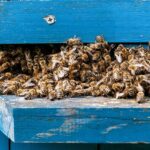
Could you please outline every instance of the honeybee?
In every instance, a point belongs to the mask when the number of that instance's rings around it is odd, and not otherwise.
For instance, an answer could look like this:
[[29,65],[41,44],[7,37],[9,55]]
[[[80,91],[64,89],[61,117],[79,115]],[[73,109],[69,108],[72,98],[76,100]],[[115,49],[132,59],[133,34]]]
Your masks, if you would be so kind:
[[16,91],[16,95],[19,96],[23,96],[27,95],[27,94],[29,90],[30,89],[26,89],[20,88]]
[[100,94],[102,96],[108,96],[110,94],[111,90],[109,86],[104,84],[103,84],[99,86]]
[[81,60],[85,62],[89,61],[89,57],[87,52],[86,54],[85,52],[81,54]]
[[2,81],[6,79],[11,79],[13,76],[14,75],[10,72],[5,72],[7,73],[0,74],[0,81]]
[[94,61],[98,61],[100,57],[100,52],[99,51],[95,51],[92,56],[92,60]]
[[27,72],[28,68],[27,69],[27,64],[25,58],[21,57],[23,58],[20,60],[21,69],[23,72]]
[[[130,83],[125,83],[126,89],[125,87],[124,92],[127,98],[128,97],[135,97],[137,93],[137,90],[135,86],[134,85],[130,85]],[[128,86],[128,84],[129,84],[129,85]]]
[[118,83],[113,83],[112,85],[112,89],[116,92],[122,92],[123,91],[125,86],[124,83],[120,82],[116,82]]
[[46,81],[40,80],[38,83],[38,87],[40,96],[42,97],[46,96],[48,92],[47,88],[47,84]]
[[123,61],[120,65],[120,69],[123,70],[127,70],[129,65],[128,61]]
[[36,86],[36,83],[34,79],[32,78],[28,79],[22,86],[24,88],[31,88]]
[[103,56],[104,59],[106,64],[107,64],[107,67],[111,62],[111,57],[109,53],[104,53]]
[[120,81],[122,81],[122,73],[119,68],[114,68],[113,71],[113,80],[117,82]]
[[138,103],[142,103],[146,101],[144,97],[145,97],[145,96],[144,92],[138,92],[136,96],[136,100]]
[[39,96],[38,89],[39,88],[35,87],[30,89],[29,89],[27,93],[26,95],[25,93],[25,98],[26,100],[30,100]]
[[100,60],[98,63],[99,67],[99,72],[101,72],[105,71],[106,67],[105,62],[104,60]]
[[81,42],[79,38],[74,38],[76,37],[68,39],[67,44],[68,46],[79,45],[81,44]]
[[47,66],[45,58],[42,56],[39,58],[39,63],[42,70],[42,75],[46,74],[47,72]]
[[27,50],[24,52],[27,64],[28,69],[30,73],[32,73],[33,65],[33,63],[30,52],[31,51]]
[[39,57],[40,56],[36,55],[35,54],[34,59],[33,72],[34,77],[37,78],[38,78],[38,76],[40,69],[39,62],[38,64]]
[[100,43],[104,43],[105,41],[103,36],[96,36],[96,42]]
[[98,73],[99,71],[99,64],[97,63],[93,63],[92,66],[92,70],[94,73]]
[[57,81],[64,78],[68,76],[69,72],[69,68],[60,66],[58,69],[53,72],[54,79]]
[[23,51],[21,47],[17,47],[15,50],[11,50],[10,53],[12,57],[15,57],[17,55],[22,55],[23,53]]
[[7,62],[3,63],[0,67],[0,72],[2,72],[6,70],[11,66],[10,62]]

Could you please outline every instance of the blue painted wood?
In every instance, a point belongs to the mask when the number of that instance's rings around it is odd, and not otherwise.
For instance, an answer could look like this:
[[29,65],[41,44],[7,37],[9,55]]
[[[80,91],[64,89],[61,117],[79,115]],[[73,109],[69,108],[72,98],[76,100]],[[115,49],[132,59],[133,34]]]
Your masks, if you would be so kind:
[[22,98],[14,96],[1,96],[0,99],[1,113],[0,111],[1,117],[0,123],[2,124],[1,130],[10,138],[15,142],[34,143],[134,143],[141,142],[150,143],[150,135],[148,131],[150,130],[150,101],[146,103],[142,104],[138,104],[133,100],[118,100],[109,98],[97,97],[86,97],[65,99],[60,101],[56,101],[52,102],[44,99],[37,99],[29,101],[26,101]]
[[[110,0],[112,1],[104,0],[65,0],[61,1],[51,0],[34,0],[26,1],[12,0],[5,2],[0,2],[0,43],[4,44],[5,43],[50,43],[48,42],[57,43],[64,42],[69,38],[75,36],[79,37],[85,42],[90,42],[94,41],[94,37],[99,34],[104,35],[107,41],[112,42],[146,42],[150,40],[150,19],[149,15],[150,5],[150,0]],[[55,15],[56,19],[55,23],[51,25],[47,24],[43,18],[50,14]]]
[[142,144],[102,144],[98,150],[149,150],[150,148],[150,144],[144,144],[140,143]]
[[11,150],[97,150],[97,145],[95,144],[57,144],[59,143],[55,144],[46,144],[48,143],[40,144],[31,144],[31,143],[29,144],[25,143],[27,144],[12,143],[11,146]]
[[9,145],[8,139],[5,135],[0,132],[0,150],[9,150],[8,147],[8,143]]

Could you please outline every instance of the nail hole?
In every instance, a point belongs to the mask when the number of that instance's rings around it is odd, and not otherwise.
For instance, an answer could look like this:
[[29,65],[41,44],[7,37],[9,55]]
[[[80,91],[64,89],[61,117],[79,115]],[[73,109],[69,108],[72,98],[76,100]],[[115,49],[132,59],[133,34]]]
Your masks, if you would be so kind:
[[56,20],[55,16],[51,15],[49,15],[43,18],[48,24],[53,24],[57,21]]

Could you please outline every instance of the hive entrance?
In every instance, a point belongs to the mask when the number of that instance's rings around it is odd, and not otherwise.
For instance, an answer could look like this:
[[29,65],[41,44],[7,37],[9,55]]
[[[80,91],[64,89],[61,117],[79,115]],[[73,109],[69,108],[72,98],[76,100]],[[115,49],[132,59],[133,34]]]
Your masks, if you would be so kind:
[[65,97],[69,97],[89,95],[96,96],[112,96],[118,98],[136,98],[138,102],[145,102],[145,95],[150,97],[150,51],[141,46],[128,48],[120,44],[120,45],[109,44],[100,36],[96,36],[96,42],[91,44],[84,44],[77,38],[70,38],[66,44],[42,45],[6,45],[1,46],[0,57],[0,89],[2,94],[14,94],[19,96],[23,96],[27,99],[32,99],[38,97],[46,97],[51,100],[57,99],[61,99]]

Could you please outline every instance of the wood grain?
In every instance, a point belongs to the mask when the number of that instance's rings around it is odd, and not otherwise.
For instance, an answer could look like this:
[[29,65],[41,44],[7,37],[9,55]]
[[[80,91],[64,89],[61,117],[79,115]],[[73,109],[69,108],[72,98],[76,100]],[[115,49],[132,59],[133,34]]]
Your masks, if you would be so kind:
[[[29,101],[25,101],[23,98],[19,98],[15,96],[0,96],[0,106],[4,109],[0,109],[1,110],[5,110],[0,113],[2,117],[0,121],[3,125],[1,131],[5,133],[11,139],[16,142],[33,143],[137,143],[139,142],[150,143],[150,135],[148,131],[150,130],[150,100],[146,103],[142,104],[138,104],[133,100],[118,100],[110,98],[96,97],[84,97],[65,99],[60,101],[58,100],[53,102],[43,99],[37,99]],[[10,119],[4,119],[6,114]],[[4,103],[6,105],[1,105]],[[8,112],[10,113],[3,113]]]
[[[75,36],[79,37],[85,42],[93,42],[96,35],[104,35],[107,41],[112,42],[148,42],[150,39],[150,16],[149,18],[150,0],[124,0],[126,1],[114,0],[109,1],[107,0],[83,0],[85,1],[77,0],[65,0],[61,1],[51,0],[32,0],[26,1],[12,0],[5,2],[0,2],[0,44],[8,43],[6,44],[15,43],[60,43],[64,42],[69,38]],[[43,18],[48,15],[54,15],[56,18],[56,22],[51,25],[47,24]]]

